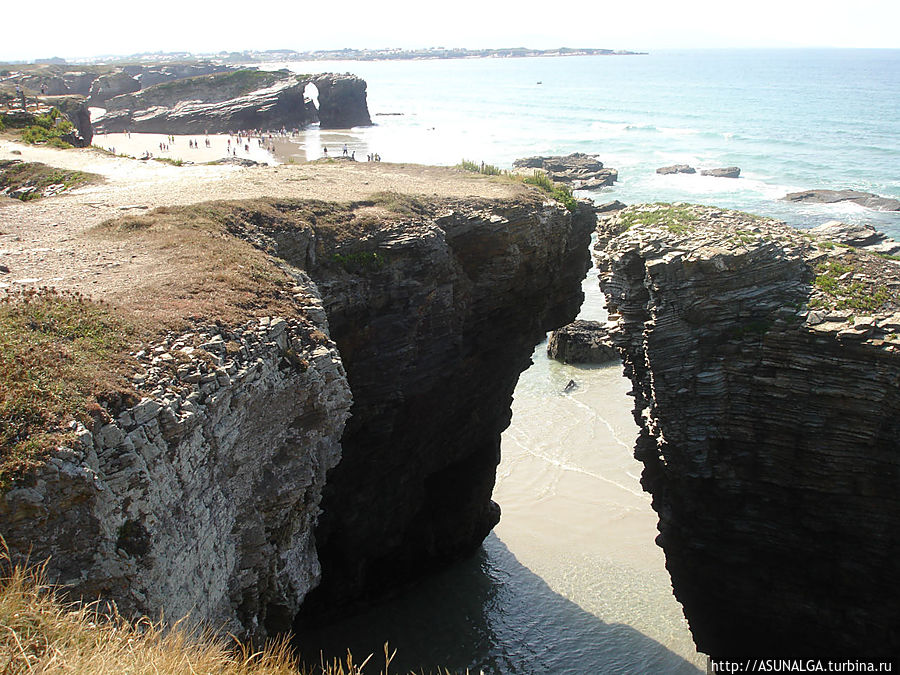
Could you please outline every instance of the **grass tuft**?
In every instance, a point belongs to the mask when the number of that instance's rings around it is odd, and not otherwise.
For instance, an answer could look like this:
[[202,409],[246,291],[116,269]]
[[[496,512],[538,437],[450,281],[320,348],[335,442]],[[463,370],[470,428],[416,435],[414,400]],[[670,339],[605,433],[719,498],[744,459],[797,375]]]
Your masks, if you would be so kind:
[[79,294],[58,292],[47,288],[16,293],[8,292],[0,298],[0,492],[33,463],[71,439],[66,424],[76,418],[90,426],[89,410],[100,411],[100,401],[133,399],[133,393],[123,375],[121,365],[133,332],[129,326],[114,316],[103,306]]

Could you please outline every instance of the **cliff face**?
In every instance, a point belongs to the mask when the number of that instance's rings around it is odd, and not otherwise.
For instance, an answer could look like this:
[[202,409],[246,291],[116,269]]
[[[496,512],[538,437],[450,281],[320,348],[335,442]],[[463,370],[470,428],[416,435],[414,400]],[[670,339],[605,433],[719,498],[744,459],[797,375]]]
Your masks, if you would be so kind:
[[317,115],[321,128],[350,128],[356,126],[368,126],[372,124],[367,105],[367,97],[366,93],[367,85],[365,81],[349,74],[343,75],[337,75],[329,73],[313,77],[310,81],[318,90],[318,97],[319,107]]
[[[322,295],[333,338],[339,347],[355,401],[342,440],[343,460],[329,475],[316,536],[323,568],[323,585],[304,605],[305,615],[316,619],[343,602],[376,593],[473,551],[497,522],[500,510],[491,500],[502,430],[508,426],[513,388],[537,344],[549,330],[575,317],[583,297],[579,285],[589,265],[588,243],[595,216],[588,210],[573,215],[554,202],[535,199],[510,202],[471,200],[441,203],[400,223],[342,242],[318,248],[317,262],[307,267]],[[298,261],[309,260],[308,250],[283,234],[267,233],[278,256]]]
[[[324,325],[296,318],[255,320],[235,329],[210,328],[172,337],[138,355],[145,370],[137,377],[147,397],[113,419],[98,420],[92,429],[78,428],[79,443],[73,448],[60,448],[50,460],[0,499],[0,523],[14,559],[49,560],[48,578],[69,586],[74,596],[115,600],[121,613],[180,618],[187,615],[236,634],[262,636],[288,627],[305,594],[319,581],[320,569],[312,533],[326,471],[340,460],[339,441],[351,399],[338,354],[323,332]],[[163,366],[178,363],[175,378]]]
[[900,429],[898,267],[882,259],[845,249],[759,218],[703,207],[652,207],[626,209],[614,224],[620,233],[599,256],[607,271],[601,283],[617,326],[612,337],[623,352],[626,373],[634,382],[635,418],[641,429],[634,455],[645,464],[641,481],[659,515],[659,545],[663,547],[677,598],[682,602],[699,650],[718,656],[752,655],[887,656],[900,651],[900,586],[896,582],[900,518]]
[[[107,112],[95,120],[94,126],[98,131],[117,132],[127,129],[138,132],[163,133],[224,133],[252,129],[301,128],[318,121],[326,128],[371,124],[366,103],[366,82],[354,76],[328,74],[304,78],[282,71],[274,72],[239,70],[166,82],[129,94],[118,95],[105,102]],[[319,90],[319,110],[305,101],[304,90],[312,82]]]
[[[591,209],[575,214],[529,193],[519,198],[420,202],[397,196],[348,205],[293,201],[212,203],[178,213],[178,221],[214,215],[221,237],[238,237],[266,251],[268,262],[293,279],[293,316],[249,319],[243,324],[201,327],[147,346],[135,355],[140,367],[132,380],[144,399],[111,418],[98,412],[92,429],[76,428],[78,439],[0,496],[0,527],[15,559],[49,560],[50,579],[69,586],[74,595],[116,600],[121,612],[180,618],[186,614],[239,635],[263,636],[289,628],[301,604],[324,573],[326,583],[310,611],[321,612],[333,601],[354,599],[472,551],[497,521],[498,509],[490,499],[502,430],[509,422],[512,390],[543,333],[571,319],[578,310],[594,218]],[[141,227],[153,230],[153,213],[143,216]]]

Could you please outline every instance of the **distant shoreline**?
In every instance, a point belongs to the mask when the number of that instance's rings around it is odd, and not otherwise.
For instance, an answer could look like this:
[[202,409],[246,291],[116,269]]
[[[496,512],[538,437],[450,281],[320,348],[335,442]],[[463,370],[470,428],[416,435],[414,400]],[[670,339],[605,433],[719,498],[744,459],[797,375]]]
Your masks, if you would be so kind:
[[293,50],[246,50],[238,52],[193,53],[189,52],[141,53],[126,55],[104,55],[66,59],[57,57],[24,61],[11,61],[1,62],[11,65],[76,65],[102,64],[115,65],[145,63],[163,64],[167,63],[216,62],[231,65],[237,65],[279,61],[375,61],[398,60],[436,60],[490,58],[520,58],[576,56],[625,56],[646,55],[650,52],[590,48],[570,48],[564,47],[553,49],[507,48],[485,49],[449,48],[438,47],[418,49],[401,49],[397,48],[320,50],[300,52]]

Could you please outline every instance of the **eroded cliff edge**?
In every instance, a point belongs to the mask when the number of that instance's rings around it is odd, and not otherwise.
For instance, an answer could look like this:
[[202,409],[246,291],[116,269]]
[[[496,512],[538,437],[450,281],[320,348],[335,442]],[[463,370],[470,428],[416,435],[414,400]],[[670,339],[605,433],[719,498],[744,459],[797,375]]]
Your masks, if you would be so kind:
[[[128,357],[134,396],[98,407],[86,427],[73,423],[70,441],[35,463],[0,499],[1,528],[15,558],[50,559],[48,575],[78,595],[114,600],[122,613],[192,617],[239,635],[263,636],[289,628],[301,603],[325,571],[325,598],[353,600],[379,584],[400,581],[473,550],[496,522],[498,511],[490,499],[501,431],[508,423],[513,386],[545,331],[571,319],[578,310],[594,218],[590,209],[573,214],[534,191],[514,185],[506,198],[416,198],[389,193],[350,203],[271,199],[171,207],[109,223],[89,235],[160,256],[160,278],[135,277],[124,298],[168,306],[180,327],[146,343]],[[327,515],[318,534],[312,528],[323,509]],[[345,428],[353,390],[352,423]],[[326,475],[340,460],[345,468]]]
[[634,386],[635,418],[641,429],[634,455],[643,463],[642,486],[651,493],[675,593],[683,605],[698,648],[714,656],[886,657],[900,652],[900,586],[896,581],[900,518],[900,388],[899,268],[892,261],[828,242],[766,219],[705,207],[655,205],[629,208],[613,221],[614,236],[599,257],[607,272],[600,278],[615,325],[613,336]]

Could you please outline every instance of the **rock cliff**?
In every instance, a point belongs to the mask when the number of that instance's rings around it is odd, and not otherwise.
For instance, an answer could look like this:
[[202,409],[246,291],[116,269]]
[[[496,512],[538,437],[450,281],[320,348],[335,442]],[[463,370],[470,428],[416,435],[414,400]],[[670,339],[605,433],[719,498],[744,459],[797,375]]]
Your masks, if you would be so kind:
[[[302,128],[318,121],[325,128],[371,124],[366,103],[366,82],[354,76],[328,74],[300,77],[285,71],[236,70],[161,83],[129,94],[118,95],[106,101],[106,113],[94,120],[97,131],[115,132],[127,129],[138,132],[165,133],[225,133],[253,129]],[[319,92],[319,109],[305,99],[305,90],[310,83],[315,84]]]
[[519,375],[529,364],[534,347],[548,331],[574,318],[583,298],[579,285],[589,266],[588,243],[595,216],[587,206],[572,215],[556,203],[537,200],[501,203],[445,202],[430,216],[423,214],[401,227],[385,230],[337,249],[347,263],[337,275],[315,267],[310,272],[321,289],[332,332],[347,370],[355,401],[342,443],[344,459],[329,475],[317,537],[324,571],[322,585],[312,596],[304,615],[316,619],[344,602],[376,594],[474,550],[499,519],[499,508],[491,500],[502,431],[509,425],[512,394]]
[[[326,471],[340,460],[340,438],[351,397],[337,352],[323,334],[324,324],[296,317],[254,320],[233,329],[210,327],[171,337],[140,352],[142,400],[114,417],[98,417],[92,429],[76,428],[78,441],[73,448],[59,448],[49,460],[0,499],[0,523],[14,557],[49,558],[48,575],[54,581],[67,585],[76,596],[114,600],[122,613],[181,618],[187,615],[236,634],[261,636],[287,627],[306,593],[319,581],[320,569],[312,533]],[[166,365],[178,363],[174,378]]]
[[[498,509],[490,499],[502,430],[509,422],[512,390],[544,332],[571,319],[578,310],[594,216],[589,207],[574,214],[532,192],[520,198],[421,201],[392,194],[349,205],[291,200],[205,204],[172,214],[165,209],[141,217],[120,236],[154,231],[157,217],[189,228],[196,217],[223,236],[263,250],[268,264],[295,284],[279,315],[207,323],[169,334],[132,355],[139,401],[96,411],[92,428],[72,425],[76,437],[0,495],[0,528],[15,558],[49,559],[48,574],[77,595],[115,600],[121,612],[178,618],[187,614],[235,634],[261,637],[289,628],[302,602],[324,573],[324,587],[311,607],[320,612],[333,600],[353,600],[472,551],[497,521]],[[171,244],[170,225],[157,227]]]
[[714,656],[880,657],[900,652],[900,588],[895,579],[899,552],[900,414],[900,313],[900,269],[893,263],[763,219],[708,207],[656,206],[626,208],[612,224],[619,233],[599,256],[606,270],[600,281],[617,325],[612,338],[624,353],[625,372],[633,380],[634,416],[641,429],[634,455],[645,464],[641,481],[659,515],[659,544],[664,550],[675,593],[684,606],[698,648]]

